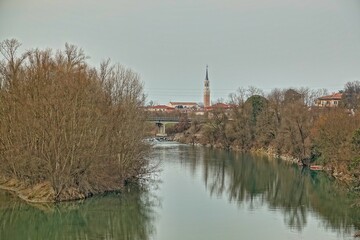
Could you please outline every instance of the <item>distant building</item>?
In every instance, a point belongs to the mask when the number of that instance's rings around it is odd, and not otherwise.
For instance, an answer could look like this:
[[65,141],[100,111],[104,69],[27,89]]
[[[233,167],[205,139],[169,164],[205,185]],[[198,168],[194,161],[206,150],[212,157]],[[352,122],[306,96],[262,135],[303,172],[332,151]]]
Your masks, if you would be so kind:
[[164,105],[157,105],[153,106],[149,106],[145,108],[146,111],[155,112],[172,112],[176,109],[173,107],[172,107]]
[[220,109],[225,110],[232,109],[230,108],[234,105],[231,105],[223,103],[218,103],[214,104],[210,106],[205,108],[206,111],[211,111],[216,109]]
[[197,103],[195,102],[168,102],[170,103],[166,106],[181,110],[182,109],[194,109],[194,110],[198,108],[199,107]]
[[203,97],[204,105],[204,109],[208,108],[209,106],[210,108],[210,90],[209,85],[208,70],[208,66],[206,66],[206,75],[204,83],[204,93]]
[[342,98],[342,93],[333,93],[332,95],[324,96],[321,97],[315,100],[315,106],[320,107],[337,107],[339,104]]

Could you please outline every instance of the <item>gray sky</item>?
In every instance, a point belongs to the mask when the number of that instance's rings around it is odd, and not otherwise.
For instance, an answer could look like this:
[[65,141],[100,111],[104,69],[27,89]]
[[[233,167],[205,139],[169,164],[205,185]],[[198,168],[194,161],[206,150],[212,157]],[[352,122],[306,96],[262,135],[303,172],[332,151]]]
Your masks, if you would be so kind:
[[201,102],[206,65],[209,64],[209,76],[212,101],[220,98],[227,99],[229,93],[235,92],[238,87],[256,86],[267,92],[274,88],[302,87],[319,88],[326,88],[332,91],[343,89],[344,84],[349,81],[360,80],[360,0],[171,0],[6,0],[0,0],[0,40],[15,38],[23,43],[23,50],[36,47],[63,48],[65,41],[82,47],[91,58],[89,63],[98,66],[101,60],[108,58],[131,68],[140,74],[149,100],[153,100],[158,103],[166,103],[170,101],[192,101]]

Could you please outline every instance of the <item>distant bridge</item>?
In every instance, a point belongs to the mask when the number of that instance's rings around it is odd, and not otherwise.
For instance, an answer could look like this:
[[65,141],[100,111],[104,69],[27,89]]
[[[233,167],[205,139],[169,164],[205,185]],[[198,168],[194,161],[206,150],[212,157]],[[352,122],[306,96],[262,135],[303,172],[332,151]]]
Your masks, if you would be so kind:
[[[148,118],[147,116],[147,121],[152,122],[156,122],[173,123],[179,123],[181,119],[180,117],[174,116],[149,116]],[[190,119],[187,120],[191,121]]]
[[[173,116],[149,116],[147,119],[148,122],[152,122],[155,123],[158,128],[158,132],[157,135],[160,136],[166,136],[166,124],[173,123],[178,123],[181,121],[181,117]],[[191,119],[187,119],[188,122],[191,122]]]

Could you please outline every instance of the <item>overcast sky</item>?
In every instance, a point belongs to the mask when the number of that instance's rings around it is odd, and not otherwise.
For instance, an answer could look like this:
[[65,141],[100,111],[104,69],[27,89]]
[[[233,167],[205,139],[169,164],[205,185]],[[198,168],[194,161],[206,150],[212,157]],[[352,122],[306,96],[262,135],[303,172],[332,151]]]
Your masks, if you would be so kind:
[[190,101],[201,102],[206,65],[209,64],[209,76],[212,101],[220,98],[227,99],[229,93],[235,92],[238,87],[256,86],[267,92],[274,88],[302,87],[319,88],[327,88],[330,92],[342,89],[346,82],[360,80],[360,0],[161,0],[0,0],[0,40],[15,38],[23,43],[23,50],[36,47],[62,48],[66,42],[82,47],[91,58],[90,63],[97,66],[102,60],[107,58],[131,68],[140,74],[149,100],[159,103],[166,103],[170,101]]

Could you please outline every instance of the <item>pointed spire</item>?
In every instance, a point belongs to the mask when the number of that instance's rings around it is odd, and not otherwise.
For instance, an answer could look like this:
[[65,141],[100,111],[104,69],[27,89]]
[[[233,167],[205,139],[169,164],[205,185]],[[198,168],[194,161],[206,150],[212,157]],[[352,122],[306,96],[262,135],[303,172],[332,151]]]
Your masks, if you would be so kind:
[[208,64],[206,67],[206,76],[205,80],[209,80],[208,77]]

